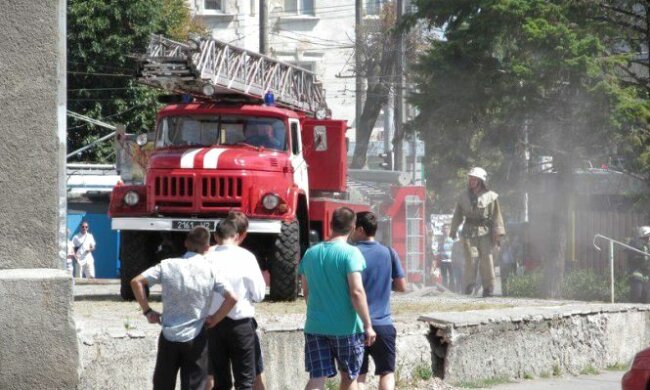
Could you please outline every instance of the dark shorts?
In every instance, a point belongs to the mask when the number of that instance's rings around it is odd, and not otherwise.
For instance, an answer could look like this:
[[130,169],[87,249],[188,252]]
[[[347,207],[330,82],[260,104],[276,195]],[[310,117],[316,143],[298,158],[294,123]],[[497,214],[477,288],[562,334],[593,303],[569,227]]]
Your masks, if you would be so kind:
[[333,377],[337,374],[335,359],[340,371],[347,373],[350,379],[354,379],[358,377],[363,357],[365,335],[363,333],[347,336],[330,336],[309,334],[305,333],[305,365],[306,369],[310,374],[310,378]]
[[[257,331],[255,333],[255,344],[254,348],[255,360],[255,375],[261,375],[264,371],[263,355],[262,353],[260,341]],[[214,376],[214,371],[215,369],[212,360],[209,360],[209,374]],[[258,325],[254,317],[252,320],[254,329],[257,330]]]
[[369,361],[369,356],[372,357],[375,367],[375,375],[383,375],[389,373],[393,373],[395,370],[396,354],[396,328],[392,325],[387,325],[383,326],[372,326],[377,335],[376,341],[370,347],[366,347],[362,364],[360,374],[367,374]]
[[255,372],[256,376],[262,374],[264,370],[263,358],[259,336],[257,332],[258,325],[254,317],[253,320],[253,324],[255,331]]
[[235,388],[252,388],[255,379],[257,362],[255,358],[256,342],[256,333],[251,318],[234,320],[227,317],[209,331],[208,345],[210,365],[210,372],[214,377],[214,390],[220,390],[231,389],[233,385],[233,378]]
[[206,331],[202,330],[193,340],[186,342],[176,342],[167,340],[161,331],[158,342],[158,348],[156,362],[153,379],[153,388],[157,390],[163,390],[167,389],[172,390],[176,388],[177,373],[180,369],[181,389],[205,389],[208,369],[208,357],[207,338]]

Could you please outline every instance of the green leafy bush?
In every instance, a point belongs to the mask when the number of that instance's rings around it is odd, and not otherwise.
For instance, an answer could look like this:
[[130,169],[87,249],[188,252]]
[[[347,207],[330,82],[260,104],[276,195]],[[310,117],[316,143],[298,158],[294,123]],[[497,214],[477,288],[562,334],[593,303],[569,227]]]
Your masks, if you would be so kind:
[[540,271],[534,271],[520,275],[514,275],[507,279],[507,290],[509,296],[518,297],[528,297],[533,298],[542,296],[543,273]]
[[[610,301],[610,284],[608,275],[595,272],[591,270],[575,270],[565,274],[561,289],[561,299],[588,301]],[[543,270],[538,270],[521,275],[514,275],[508,279],[507,284],[509,295],[515,297],[520,297],[539,298],[544,297],[544,277]],[[624,275],[616,277],[615,284],[615,300],[618,302],[625,302],[629,300],[629,296],[630,290],[628,277]]]
[[[576,270],[565,275],[562,287],[562,296],[564,299],[588,301],[610,301],[611,297],[609,275],[600,273],[590,270]],[[628,300],[629,296],[629,282],[627,276],[621,276],[615,279],[615,300],[619,302]]]

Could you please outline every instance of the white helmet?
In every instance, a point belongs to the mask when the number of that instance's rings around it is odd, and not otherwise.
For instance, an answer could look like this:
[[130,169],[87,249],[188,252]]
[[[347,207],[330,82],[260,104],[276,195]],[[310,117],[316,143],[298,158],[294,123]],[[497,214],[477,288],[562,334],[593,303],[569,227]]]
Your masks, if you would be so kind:
[[638,237],[641,238],[647,237],[650,236],[650,226],[642,226],[638,228],[637,233]]
[[469,176],[475,177],[481,180],[485,183],[487,180],[487,173],[483,168],[477,167],[472,167],[468,173],[468,177]]

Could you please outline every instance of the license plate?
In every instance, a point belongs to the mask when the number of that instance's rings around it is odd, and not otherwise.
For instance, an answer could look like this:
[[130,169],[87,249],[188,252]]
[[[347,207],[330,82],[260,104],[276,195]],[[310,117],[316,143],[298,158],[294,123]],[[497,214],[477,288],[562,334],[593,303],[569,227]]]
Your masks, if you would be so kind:
[[206,228],[210,231],[214,231],[216,226],[214,221],[201,221],[179,220],[172,220],[172,230],[189,231],[198,226],[202,226]]

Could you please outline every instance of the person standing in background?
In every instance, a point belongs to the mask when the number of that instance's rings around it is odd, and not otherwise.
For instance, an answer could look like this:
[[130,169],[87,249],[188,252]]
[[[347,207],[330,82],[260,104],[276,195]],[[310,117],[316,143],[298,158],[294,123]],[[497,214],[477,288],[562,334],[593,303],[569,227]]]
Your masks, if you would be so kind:
[[[215,326],[223,320],[239,299],[233,292],[233,288],[220,273],[211,265],[206,256],[209,249],[210,233],[205,227],[198,226],[191,230],[185,241],[187,252],[180,258],[166,259],[132,279],[131,284],[135,297],[149,323],[163,325],[159,337],[156,362],[153,377],[153,390],[172,390],[176,388],[177,373],[180,369],[180,390],[204,390],[208,377],[208,355],[207,332],[204,325]],[[162,295],[163,313],[159,313],[150,307],[145,288],[156,284],[162,284]],[[212,315],[208,312],[214,293],[219,293],[224,297]]]
[[464,293],[463,283],[465,264],[466,261],[465,256],[464,248],[463,244],[461,240],[455,240],[453,243],[451,252],[452,266],[452,274],[454,282],[453,291],[460,294]]
[[[650,256],[642,254],[638,252],[626,249],[627,258],[630,282],[630,294],[632,302],[637,303],[646,303],[650,301],[650,292],[648,286],[650,278]],[[650,253],[650,226],[641,226],[637,228],[636,237],[629,241],[629,245],[639,251],[643,252]]]
[[341,379],[340,390],[358,390],[357,382],[364,356],[364,345],[369,346],[375,342],[376,334],[371,323],[366,295],[361,274],[366,267],[365,260],[359,249],[347,243],[348,238],[354,229],[356,216],[353,210],[347,207],[340,207],[333,212],[330,223],[332,234],[330,240],[313,246],[307,250],[299,266],[299,273],[302,277],[303,293],[307,303],[307,314],[304,328],[305,342],[305,366],[310,378],[304,390],[325,389],[326,379],[337,375],[337,361]]
[[94,252],[96,248],[96,243],[93,235],[89,231],[89,225],[87,221],[83,221],[80,228],[80,232],[74,236],[72,241],[74,248],[75,256],[77,264],[76,277],[95,278],[95,271],[94,258],[92,252]]
[[438,257],[440,260],[440,267],[442,282],[445,287],[449,289],[453,289],[454,282],[452,264],[452,258],[451,253],[454,240],[449,237],[449,224],[444,224],[442,227],[442,234],[438,240],[437,244],[438,246]]
[[362,273],[363,284],[366,291],[367,299],[372,325],[377,335],[374,345],[366,347],[358,381],[360,390],[365,388],[369,362],[371,356],[375,366],[375,375],[380,375],[378,390],[393,390],[395,386],[396,341],[397,333],[392,321],[390,301],[391,291],[405,292],[406,288],[405,276],[397,253],[392,249],[381,244],[374,239],[377,229],[377,219],[374,213],[367,211],[357,213],[356,228],[350,237],[365,258],[367,267]]
[[474,270],[472,258],[472,248],[476,248],[478,253],[478,262],[482,284],[484,297],[493,296],[495,281],[493,254],[494,246],[500,246],[500,241],[505,234],[505,230],[497,193],[487,189],[487,172],[479,167],[473,167],[468,173],[468,188],[458,196],[456,208],[453,216],[450,233],[451,239],[456,239],[459,226],[464,224],[460,234],[465,250],[466,265],[464,278],[465,294],[471,294],[474,289],[476,274]]
[[[257,341],[254,302],[261,302],[265,295],[266,285],[255,256],[249,251],[239,246],[240,242],[238,228],[233,220],[228,218],[220,221],[216,229],[218,244],[208,255],[208,260],[221,277],[231,285],[239,300],[234,307],[220,323],[213,327],[209,319],[206,323],[210,329],[208,335],[210,367],[211,374],[215,376],[213,390],[231,389],[234,383],[236,389],[252,389],[257,375],[257,356]],[[224,296],[215,292],[209,313],[215,312],[223,302]]]

